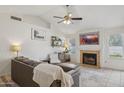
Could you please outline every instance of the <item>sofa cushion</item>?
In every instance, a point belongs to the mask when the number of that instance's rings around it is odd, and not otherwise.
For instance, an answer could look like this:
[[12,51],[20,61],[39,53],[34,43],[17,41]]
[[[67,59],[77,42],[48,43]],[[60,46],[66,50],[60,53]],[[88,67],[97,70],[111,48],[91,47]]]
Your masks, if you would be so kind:
[[65,58],[65,53],[58,53],[58,57],[61,62],[65,62],[66,61]]
[[40,62],[36,62],[31,60],[32,61],[25,62],[26,64],[31,66],[34,67],[40,64]]
[[17,57],[14,59],[20,62],[24,63],[33,67],[34,67],[41,63],[42,62],[38,62],[25,57],[21,56],[19,57]]
[[50,54],[50,63],[61,63],[61,62],[58,58],[58,53],[52,53],[54,54]]
[[62,63],[70,61],[70,55],[67,53],[58,53],[58,57],[59,59]]
[[71,63],[59,63],[61,64],[57,64],[62,67],[65,72],[67,72],[71,70],[74,70],[79,67],[79,65]]
[[65,53],[65,62],[69,62],[70,60],[70,55],[67,53]]

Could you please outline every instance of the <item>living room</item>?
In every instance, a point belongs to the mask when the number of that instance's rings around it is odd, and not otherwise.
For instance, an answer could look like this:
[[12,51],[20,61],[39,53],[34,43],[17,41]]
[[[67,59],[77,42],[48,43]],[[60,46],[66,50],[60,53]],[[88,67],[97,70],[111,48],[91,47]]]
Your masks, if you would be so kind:
[[[1,77],[0,86],[4,87],[5,86],[28,86],[28,83],[22,82],[22,76],[19,74],[24,72],[16,69],[23,67],[21,66],[16,66],[18,62],[12,59],[19,58],[22,60],[26,60],[26,61],[30,59],[30,64],[34,65],[33,61],[45,63],[43,66],[51,65],[49,62],[53,64],[60,63],[60,59],[67,62],[59,65],[65,70],[70,70],[69,66],[76,67],[73,69],[71,69],[71,77],[72,73],[72,70],[76,72],[73,72],[76,79],[73,78],[75,86],[73,87],[113,87],[111,86],[120,87],[124,87],[124,71],[123,73],[124,67],[124,62],[123,64],[124,58],[124,39],[123,12],[124,6],[95,6],[89,5],[85,6],[81,5],[80,6],[76,5],[44,5],[46,6],[40,5],[35,5],[11,6],[0,6],[0,47],[1,45],[0,52],[1,53],[0,60],[0,75]],[[29,87],[37,85],[30,81]],[[79,76],[78,75],[79,81],[77,78],[77,72],[81,72]],[[6,82],[5,78],[9,78],[11,81]],[[27,80],[28,77],[24,75],[25,77],[23,80]],[[77,69],[77,63],[81,70]],[[71,63],[75,63],[68,66],[66,66]],[[10,78],[14,79],[12,83]],[[43,86],[44,81],[40,86]],[[21,77],[21,78],[17,78],[17,76]],[[53,84],[49,86],[54,86],[54,84]],[[48,69],[46,66],[46,70]],[[29,70],[25,70],[25,72]],[[29,76],[32,74],[28,74]],[[62,85],[58,85],[59,87]],[[76,81],[78,84],[75,83]]]

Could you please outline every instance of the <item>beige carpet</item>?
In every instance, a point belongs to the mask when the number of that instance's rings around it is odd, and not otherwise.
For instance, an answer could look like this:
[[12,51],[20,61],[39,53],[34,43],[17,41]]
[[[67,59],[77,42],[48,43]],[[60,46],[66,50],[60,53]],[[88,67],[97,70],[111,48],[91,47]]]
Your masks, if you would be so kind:
[[86,68],[82,68],[81,71],[80,80],[79,78],[80,82],[79,80],[80,87],[124,87],[124,71],[109,70],[105,69],[100,69]]

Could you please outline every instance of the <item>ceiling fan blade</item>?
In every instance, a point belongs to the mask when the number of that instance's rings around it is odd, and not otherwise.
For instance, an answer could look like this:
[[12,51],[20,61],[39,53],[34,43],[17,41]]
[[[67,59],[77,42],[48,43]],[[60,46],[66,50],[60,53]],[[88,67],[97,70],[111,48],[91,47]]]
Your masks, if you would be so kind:
[[52,17],[57,18],[63,19],[63,17],[55,16]]
[[70,18],[73,20],[82,20],[84,18]]
[[62,20],[58,22],[56,23],[60,23],[64,21],[65,20]]

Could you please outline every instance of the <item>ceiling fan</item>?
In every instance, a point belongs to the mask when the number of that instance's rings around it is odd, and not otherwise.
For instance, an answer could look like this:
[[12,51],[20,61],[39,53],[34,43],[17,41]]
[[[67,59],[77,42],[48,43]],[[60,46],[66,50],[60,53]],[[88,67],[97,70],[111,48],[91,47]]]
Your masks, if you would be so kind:
[[84,19],[80,17],[76,17],[74,18],[72,17],[72,13],[68,11],[69,5],[66,5],[67,13],[64,17],[54,16],[52,17],[62,19],[58,22],[56,23],[62,23],[63,22],[65,24],[73,24],[73,20],[80,20]]

